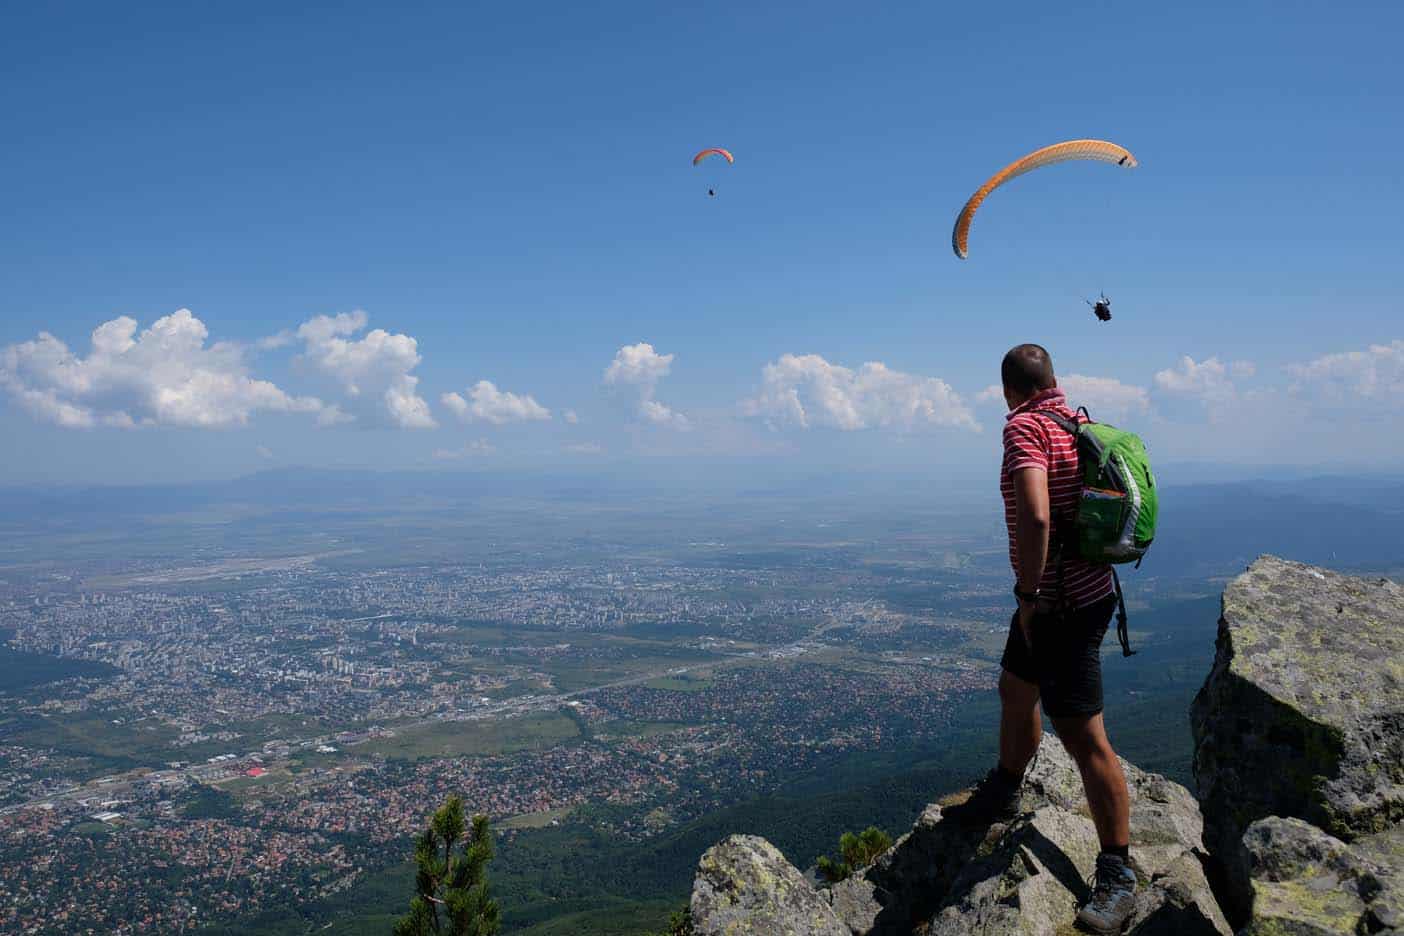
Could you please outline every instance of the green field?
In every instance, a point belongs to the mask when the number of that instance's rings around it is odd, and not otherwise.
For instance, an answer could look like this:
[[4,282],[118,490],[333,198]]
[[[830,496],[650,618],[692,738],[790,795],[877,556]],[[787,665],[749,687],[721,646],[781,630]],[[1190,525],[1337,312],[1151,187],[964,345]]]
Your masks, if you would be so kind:
[[553,821],[565,820],[571,813],[574,807],[567,807],[558,809],[514,816],[498,824],[501,829],[538,829],[550,826]]
[[686,692],[694,692],[701,691],[713,685],[714,681],[709,672],[705,671],[694,671],[685,673],[661,677],[642,684],[647,688]]
[[492,720],[443,722],[405,730],[389,738],[375,739],[355,747],[356,753],[379,754],[391,759],[412,760],[441,757],[500,754],[529,749],[546,748],[578,739],[581,733],[576,720],[555,712]]
[[136,721],[126,712],[109,712],[104,714],[82,713],[29,716],[4,725],[4,738],[23,744],[52,748],[64,754],[95,759],[92,775],[146,765],[154,761],[191,758],[188,754],[172,754],[171,744],[179,735],[173,728],[153,720]]
[[692,650],[679,651],[674,654],[660,654],[656,648],[642,648],[637,651],[639,655],[600,661],[591,660],[582,662],[553,661],[535,663],[534,667],[550,675],[558,691],[571,692],[652,673],[661,673],[691,664],[716,662],[716,655]]
[[233,795],[252,794],[275,791],[293,779],[293,775],[289,770],[282,768],[275,768],[258,777],[239,776],[231,779],[217,782],[211,785]]
[[169,724],[115,710],[101,713],[83,712],[24,716],[7,721],[0,720],[0,740],[55,750],[67,756],[89,759],[89,767],[71,772],[75,778],[87,779],[140,767],[154,767],[168,761],[198,762],[225,753],[246,751],[272,738],[326,733],[338,727],[314,718],[279,715],[249,721],[209,725],[210,730],[232,730],[242,736],[230,741],[210,740],[182,746],[176,744],[180,733]]

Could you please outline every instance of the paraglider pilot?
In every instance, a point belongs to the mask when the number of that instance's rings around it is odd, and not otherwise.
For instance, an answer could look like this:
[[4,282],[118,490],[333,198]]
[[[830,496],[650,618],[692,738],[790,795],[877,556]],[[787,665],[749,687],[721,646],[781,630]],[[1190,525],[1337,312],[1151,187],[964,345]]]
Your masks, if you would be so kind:
[[1112,317],[1110,301],[1103,293],[1095,303],[1090,300],[1085,300],[1093,309],[1095,315],[1099,321],[1105,322],[1110,321]]

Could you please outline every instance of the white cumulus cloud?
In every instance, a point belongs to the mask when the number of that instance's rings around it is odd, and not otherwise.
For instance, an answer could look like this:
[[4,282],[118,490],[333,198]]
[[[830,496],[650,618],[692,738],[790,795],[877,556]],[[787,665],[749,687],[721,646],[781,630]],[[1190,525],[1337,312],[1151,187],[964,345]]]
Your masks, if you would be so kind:
[[980,405],[997,403],[1003,405],[1007,404],[1004,399],[1001,385],[997,384],[992,384],[977,393],[974,398],[975,402]]
[[669,374],[674,354],[659,355],[650,343],[640,342],[636,344],[621,347],[604,373],[604,381],[608,384],[628,384],[652,386]]
[[772,427],[789,424],[804,428],[826,426],[848,431],[877,427],[910,428],[921,423],[980,430],[970,410],[959,394],[939,378],[913,375],[891,369],[880,362],[866,362],[857,371],[830,362],[816,354],[802,355],[786,354],[763,368],[763,385],[759,395],[743,404],[746,413],[764,418]]
[[655,395],[658,382],[670,373],[675,354],[660,354],[647,341],[621,347],[603,374],[604,383],[611,385],[629,385],[637,387],[639,393],[637,411],[640,418],[650,424],[682,431],[690,430],[691,424],[686,415],[656,400]]
[[428,403],[416,393],[419,378],[411,373],[421,360],[416,340],[408,335],[390,333],[382,329],[373,329],[359,338],[352,338],[369,323],[365,312],[358,310],[333,316],[318,316],[303,323],[297,330],[297,337],[305,343],[301,358],[318,372],[338,382],[345,393],[357,401],[358,416],[365,421],[386,423],[403,428],[432,428],[436,426]]
[[[1058,378],[1058,385],[1065,393],[1068,405],[1073,408],[1086,406],[1094,419],[1109,421],[1125,420],[1129,417],[1149,413],[1151,409],[1151,400],[1147,389],[1112,378],[1070,374]],[[996,404],[1003,409],[1006,405],[1001,385],[993,384],[979,392],[974,398],[977,404]]]
[[1303,364],[1289,366],[1288,371],[1293,380],[1291,389],[1294,394],[1317,397],[1329,403],[1342,403],[1354,401],[1374,402],[1397,406],[1404,400],[1404,340],[1397,339],[1388,344],[1370,345],[1367,349],[1325,355]]
[[275,350],[291,345],[296,342],[297,336],[290,330],[284,329],[272,335],[261,338],[255,342],[255,347],[260,350]]
[[1058,383],[1064,390],[1070,406],[1074,408],[1085,406],[1094,419],[1112,421],[1148,412],[1150,408],[1149,394],[1146,388],[1124,383],[1114,378],[1095,377],[1077,374],[1071,374],[1058,379]]
[[470,390],[468,399],[454,392],[443,394],[440,399],[442,404],[449,409],[463,422],[484,421],[497,426],[514,422],[550,420],[550,412],[529,395],[522,395],[500,390],[489,380],[480,380]]
[[1207,402],[1222,402],[1233,399],[1237,394],[1234,379],[1250,376],[1256,371],[1252,362],[1238,361],[1225,365],[1215,356],[1198,363],[1190,356],[1184,355],[1175,367],[1159,371],[1154,376],[1154,385],[1157,390],[1172,395],[1197,398]]
[[37,418],[70,428],[164,426],[216,428],[247,424],[252,414],[261,411],[315,413],[322,422],[336,421],[340,412],[313,397],[293,397],[271,382],[250,377],[239,346],[228,343],[206,344],[208,328],[187,309],[157,319],[139,334],[137,321],[125,315],[101,324],[92,334],[90,354],[79,356],[51,334],[42,331],[34,340],[8,346],[0,353],[0,386]]
[[640,400],[639,409],[639,414],[646,421],[653,424],[684,431],[690,429],[690,422],[686,416],[662,403],[651,399]]

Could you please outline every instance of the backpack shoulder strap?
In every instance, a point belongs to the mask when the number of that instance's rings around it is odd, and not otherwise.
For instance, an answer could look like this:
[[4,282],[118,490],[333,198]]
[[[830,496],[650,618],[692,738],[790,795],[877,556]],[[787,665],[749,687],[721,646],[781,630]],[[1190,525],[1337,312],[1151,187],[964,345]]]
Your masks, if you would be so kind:
[[1111,569],[1114,584],[1117,607],[1116,613],[1117,627],[1117,636],[1123,652],[1123,657],[1128,657],[1137,653],[1130,648],[1129,641],[1128,620],[1124,598],[1119,578],[1114,565]]
[[[1082,433],[1082,427],[1093,422],[1089,412],[1085,406],[1079,406],[1074,413],[1074,418],[1070,420],[1053,411],[1045,410],[1035,411],[1038,415],[1042,415],[1050,419],[1063,429],[1076,437],[1080,437]],[[1078,421],[1078,416],[1082,416],[1083,422]]]
[[1080,435],[1080,424],[1075,421],[1067,419],[1059,414],[1049,411],[1041,411],[1037,414],[1047,417],[1064,430],[1075,436]]

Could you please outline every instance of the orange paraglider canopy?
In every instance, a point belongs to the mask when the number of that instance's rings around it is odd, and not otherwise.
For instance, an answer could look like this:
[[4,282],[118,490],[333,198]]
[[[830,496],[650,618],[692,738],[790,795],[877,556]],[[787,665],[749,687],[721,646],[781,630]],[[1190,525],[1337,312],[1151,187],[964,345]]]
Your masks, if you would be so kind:
[[721,148],[708,148],[701,151],[694,156],[692,162],[694,166],[698,165],[705,159],[710,156],[717,155],[722,157],[730,164],[734,164],[734,158],[728,150]]
[[1139,164],[1128,150],[1114,143],[1091,139],[1081,139],[1062,142],[1041,148],[1006,166],[988,180],[972,195],[958,215],[952,235],[952,245],[957,257],[967,259],[969,230],[975,213],[988,195],[997,188],[1013,178],[1044,166],[1072,160],[1091,160],[1111,163],[1133,169]]

